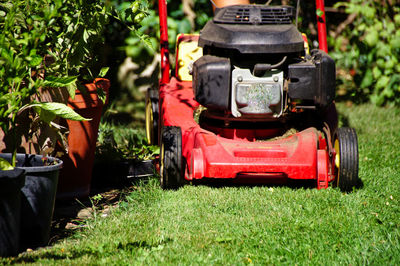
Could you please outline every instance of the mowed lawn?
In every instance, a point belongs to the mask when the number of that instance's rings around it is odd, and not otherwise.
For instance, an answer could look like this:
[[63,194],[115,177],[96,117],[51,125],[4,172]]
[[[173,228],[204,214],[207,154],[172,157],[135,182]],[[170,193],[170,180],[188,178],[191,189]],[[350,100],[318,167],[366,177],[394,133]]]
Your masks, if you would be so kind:
[[16,258],[0,259],[0,263],[75,264],[104,264],[108,265],[123,264],[199,264],[204,265],[259,264],[321,264],[328,265],[335,264],[356,265],[363,264],[386,265],[400,265],[400,108],[378,108],[371,105],[364,105],[348,107],[340,103],[341,122],[356,128],[359,138],[360,164],[360,175],[363,187],[347,195],[334,188],[323,190],[301,188],[259,186],[255,187],[245,186],[236,187],[187,186],[177,191],[164,191],[159,188],[158,180],[154,178],[142,183],[106,218],[98,216],[88,221],[87,226],[72,236],[62,240],[52,247],[23,254]]

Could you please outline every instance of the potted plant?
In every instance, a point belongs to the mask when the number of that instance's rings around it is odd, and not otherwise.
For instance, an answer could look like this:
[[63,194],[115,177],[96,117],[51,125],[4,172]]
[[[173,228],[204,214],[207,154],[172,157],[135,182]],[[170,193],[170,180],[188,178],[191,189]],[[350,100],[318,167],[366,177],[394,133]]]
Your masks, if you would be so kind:
[[[110,82],[103,78],[109,68],[103,67],[105,59],[105,53],[104,38],[105,25],[112,17],[116,23],[121,23],[137,35],[145,43],[149,45],[147,38],[135,28],[146,15],[147,7],[146,1],[137,0],[114,9],[107,1],[94,0],[96,1],[63,1],[62,9],[64,13],[63,18],[68,17],[68,28],[57,34],[57,38],[61,37],[66,41],[60,42],[54,41],[55,45],[53,55],[57,63],[52,68],[53,72],[60,71],[67,71],[69,75],[77,76],[79,80],[68,86],[71,97],[67,100],[68,106],[84,117],[91,118],[86,121],[76,121],[68,120],[65,124],[69,130],[68,141],[68,152],[61,157],[64,162],[64,167],[60,174],[57,196],[60,199],[82,198],[88,196],[90,191],[92,172],[99,125],[103,107],[107,101],[110,86]],[[59,23],[58,28],[64,30],[63,23]]]
[[[72,92],[78,78],[65,72],[63,76],[56,70],[57,64],[47,64],[54,60],[54,52],[58,57],[57,47],[52,45],[57,33],[56,21],[64,18],[62,14],[58,14],[58,8],[62,8],[63,1],[51,1],[47,0],[33,1],[14,0],[0,3],[0,125],[5,137],[11,140],[6,148],[10,153],[0,153],[1,174],[8,178],[2,178],[2,188],[10,185],[14,182],[21,184],[23,177],[17,182],[12,177],[17,172],[25,172],[26,179],[19,196],[18,184],[16,187],[13,204],[15,215],[8,215],[17,228],[19,213],[21,217],[21,243],[14,242],[6,247],[1,246],[1,255],[11,255],[15,253],[16,247],[35,247],[47,244],[54,205],[56,189],[58,181],[58,173],[62,166],[62,161],[52,157],[30,154],[17,154],[20,142],[19,133],[28,120],[30,130],[34,130],[31,125],[36,121],[46,124],[56,132],[60,129],[54,122],[57,116],[66,119],[83,121],[87,120],[75,112],[64,103],[40,101],[40,89],[54,87],[67,87]],[[10,197],[4,198],[2,194],[1,204],[5,203]],[[20,208],[16,207],[20,196],[22,196]],[[15,232],[14,240],[18,238],[18,232]],[[2,232],[8,229],[1,227]],[[10,223],[4,222],[2,226]],[[60,70],[62,64],[58,64]],[[6,216],[2,214],[2,219]],[[13,238],[10,236],[5,239]]]
[[[111,6],[100,0],[92,1],[68,1],[62,0],[54,1],[46,0],[32,1],[16,0],[0,4],[0,22],[5,29],[2,33],[3,42],[6,47],[9,38],[14,41],[11,48],[18,52],[19,67],[24,69],[20,78],[24,95],[28,98],[36,97],[39,102],[61,102],[66,104],[77,112],[90,119],[77,121],[67,120],[56,124],[52,121],[35,120],[35,116],[30,112],[23,112],[20,116],[18,127],[13,134],[4,134],[8,131],[0,132],[0,137],[3,137],[3,143],[0,147],[3,152],[17,149],[25,152],[38,153],[44,153],[54,155],[63,153],[62,158],[66,163],[60,174],[59,191],[60,198],[82,197],[87,195],[90,184],[90,178],[99,121],[103,106],[107,97],[110,84],[108,80],[94,78],[104,77],[108,68],[102,68],[103,54],[102,48],[104,26],[111,14]],[[9,92],[4,92],[3,106],[7,106],[11,100],[5,96]],[[16,114],[15,110],[7,109],[3,116],[9,118],[11,113]],[[16,88],[14,84],[4,84],[3,88]],[[20,97],[12,92],[12,99],[20,101]],[[47,111],[41,111],[40,118],[46,117]],[[14,37],[7,37],[7,28]],[[40,110],[41,106],[36,103],[35,108]],[[64,130],[70,134],[60,134]],[[3,65],[6,73],[6,65]]]
[[[61,71],[78,78],[75,82],[67,87],[70,95],[66,102],[68,106],[84,117],[90,118],[90,120],[80,121],[67,120],[62,123],[69,131],[66,143],[69,151],[64,153],[61,158],[64,162],[64,166],[60,174],[57,196],[58,199],[82,198],[89,195],[97,134],[103,107],[107,100],[110,82],[103,78],[109,68],[101,67],[104,63],[104,27],[111,14],[111,7],[101,1],[64,1],[60,11],[63,15],[63,19],[57,22],[56,32],[52,52],[55,63],[50,65],[48,70],[52,73]],[[67,28],[63,27],[66,22],[70,26]],[[61,42],[56,40],[60,38],[64,40]]]
[[[71,121],[77,121],[83,129],[83,133],[96,140],[99,115],[108,93],[109,81],[95,78],[104,76],[108,68],[102,68],[102,48],[104,26],[110,16],[127,21],[140,15],[141,19],[144,15],[139,7],[145,2],[137,0],[123,10],[113,13],[110,2],[98,0],[89,1],[45,0],[8,0],[0,2],[0,135],[6,144],[1,147],[1,152],[11,152],[7,155],[1,154],[6,160],[1,160],[0,165],[6,165],[7,160],[11,164],[0,168],[2,170],[16,166],[20,170],[23,166],[26,173],[33,167],[49,167],[58,171],[62,164],[61,160],[44,156],[32,156],[27,152],[51,154],[56,154],[60,147],[68,148],[68,144],[75,133]],[[74,167],[91,168],[90,160],[74,164]],[[97,110],[97,115],[85,115],[89,104]],[[63,130],[70,130],[68,138],[63,134]],[[70,147],[68,156],[74,153],[74,148]],[[47,198],[50,205],[54,206],[54,200]],[[94,147],[85,149],[94,154]],[[90,119],[85,119],[77,113],[82,113]],[[57,186],[57,181],[53,180],[51,187]],[[67,174],[64,179],[73,179]],[[30,180],[30,173],[25,178]],[[24,153],[18,156],[17,151]],[[76,181],[67,180],[72,184]],[[94,145],[92,139],[89,145]],[[44,239],[40,245],[44,244]]]

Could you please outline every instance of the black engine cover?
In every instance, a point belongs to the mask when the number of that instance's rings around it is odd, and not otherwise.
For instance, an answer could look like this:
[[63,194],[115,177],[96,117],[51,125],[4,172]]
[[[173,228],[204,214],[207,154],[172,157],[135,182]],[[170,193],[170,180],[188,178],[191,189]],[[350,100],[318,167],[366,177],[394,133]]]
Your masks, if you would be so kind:
[[208,22],[200,33],[199,46],[204,47],[228,49],[238,50],[240,53],[247,54],[296,53],[304,51],[304,42],[301,34],[296,27],[291,21],[295,13],[293,8],[289,6],[276,6],[272,7],[263,5],[239,5],[235,6],[230,6],[218,9],[214,19]]
[[195,100],[202,105],[209,108],[220,110],[228,110],[231,97],[230,95],[231,67],[230,59],[210,55],[206,55],[199,58],[193,65],[193,88],[195,96]]
[[311,54],[312,56],[311,60],[289,65],[288,72],[290,83],[289,82],[288,93],[290,98],[295,99],[313,101],[315,105],[323,107],[327,106],[333,102],[335,96],[336,74],[334,61],[328,54],[321,50],[313,50]]

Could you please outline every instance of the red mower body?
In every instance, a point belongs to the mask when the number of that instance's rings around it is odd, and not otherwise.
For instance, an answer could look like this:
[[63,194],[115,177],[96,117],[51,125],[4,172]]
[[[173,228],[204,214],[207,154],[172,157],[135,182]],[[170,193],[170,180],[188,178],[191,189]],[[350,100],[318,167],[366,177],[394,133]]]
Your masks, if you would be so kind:
[[[194,114],[200,105],[195,99],[191,81],[182,81],[175,77],[170,77],[170,71],[168,47],[166,1],[159,1],[159,7],[161,39],[161,77],[156,101],[158,112],[151,113],[151,108],[147,109],[147,99],[146,103],[146,122],[148,109],[152,119],[150,126],[153,122],[153,115],[158,125],[158,133],[153,144],[160,143],[161,149],[161,183],[163,183],[163,172],[167,167],[179,169],[168,173],[182,175],[185,181],[195,180],[206,178],[243,180],[243,182],[252,181],[263,183],[284,183],[288,180],[314,180],[318,189],[327,188],[329,183],[337,177],[337,167],[334,160],[338,158],[339,149],[334,150],[330,131],[322,133],[322,129],[310,127],[285,137],[281,136],[275,139],[270,138],[279,135],[280,128],[269,127],[247,128],[223,127],[209,123],[196,122]],[[165,149],[162,133],[164,127],[179,127],[180,139]],[[326,51],[325,15],[317,20],[322,49]],[[317,0],[317,7],[323,11],[323,1]],[[164,154],[166,149],[170,149],[173,146],[174,152]],[[196,37],[191,36],[185,39],[192,39]],[[338,116],[335,111],[334,116]]]

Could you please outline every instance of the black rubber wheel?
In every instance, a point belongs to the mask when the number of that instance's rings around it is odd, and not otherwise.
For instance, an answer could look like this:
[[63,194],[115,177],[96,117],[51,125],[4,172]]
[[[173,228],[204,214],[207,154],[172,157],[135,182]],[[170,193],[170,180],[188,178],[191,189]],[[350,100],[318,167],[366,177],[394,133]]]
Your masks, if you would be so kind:
[[358,173],[359,165],[358,143],[355,129],[349,128],[343,127],[345,128],[338,128],[335,134],[334,141],[334,147],[336,154],[334,162],[335,164],[335,172],[336,178],[334,184],[338,187],[344,192],[348,192],[352,191],[353,187],[357,187],[359,183]]
[[159,110],[159,91],[153,88],[149,88],[146,92],[146,103],[145,108],[146,122],[145,120],[146,126],[146,135],[148,143],[149,144],[154,145],[158,145],[159,141],[158,140],[158,132]]
[[164,189],[177,189],[185,184],[186,182],[184,175],[185,166],[182,154],[182,135],[180,127],[174,127],[166,126],[168,127],[163,127],[161,135],[160,161],[161,165],[160,169],[161,187]]

